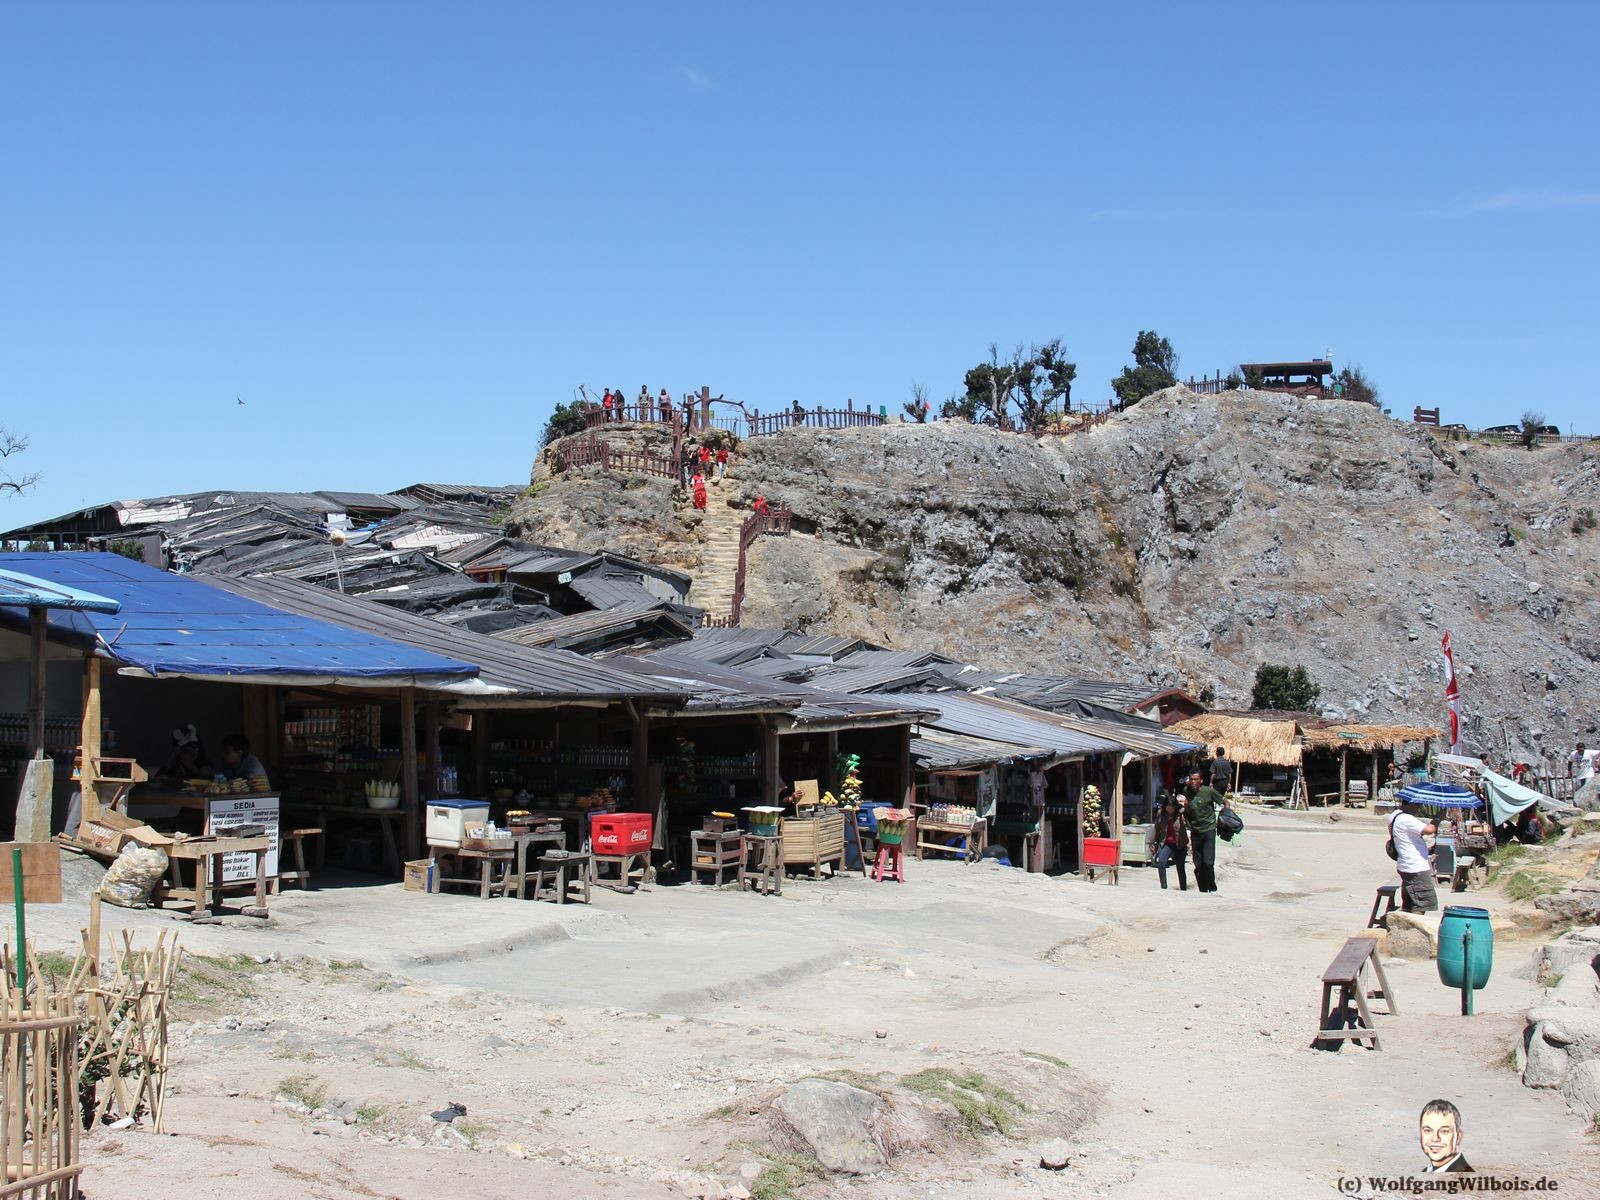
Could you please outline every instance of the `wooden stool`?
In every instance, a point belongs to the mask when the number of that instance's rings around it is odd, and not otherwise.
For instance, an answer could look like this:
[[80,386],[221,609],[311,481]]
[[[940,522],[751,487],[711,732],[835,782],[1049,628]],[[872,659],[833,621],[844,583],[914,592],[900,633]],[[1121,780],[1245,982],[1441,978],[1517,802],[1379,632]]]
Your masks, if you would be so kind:
[[886,878],[900,882],[905,882],[903,845],[897,844],[886,844],[879,842],[873,874],[875,881],[882,883]]
[[750,835],[743,838],[744,858],[741,862],[738,878],[740,890],[759,888],[762,895],[781,894],[784,873],[781,835],[767,837]]
[[575,886],[581,889],[581,903],[590,904],[593,869],[593,856],[586,852],[559,853],[539,856],[534,881],[534,900],[549,899],[562,906],[569,901],[569,890]]
[[720,887],[729,882],[739,882],[745,858],[744,834],[738,830],[712,833],[703,830],[690,833],[690,884],[698,884],[703,873],[713,876],[711,886]]
[[1367,928],[1386,927],[1386,918],[1398,907],[1396,897],[1400,885],[1391,883],[1378,887]]
[[[651,871],[648,851],[622,855],[591,855],[593,862],[591,874],[594,885],[629,894],[650,881]],[[618,871],[617,876],[610,878],[602,877],[602,868],[614,868]]]
[[[310,871],[307,866],[304,848],[304,838],[323,836],[322,828],[299,828],[286,831],[280,835],[279,854],[280,870],[276,878],[271,881],[271,892],[276,895],[282,886],[297,882],[304,890],[309,888]],[[284,863],[292,851],[295,866],[293,870],[282,869]]]

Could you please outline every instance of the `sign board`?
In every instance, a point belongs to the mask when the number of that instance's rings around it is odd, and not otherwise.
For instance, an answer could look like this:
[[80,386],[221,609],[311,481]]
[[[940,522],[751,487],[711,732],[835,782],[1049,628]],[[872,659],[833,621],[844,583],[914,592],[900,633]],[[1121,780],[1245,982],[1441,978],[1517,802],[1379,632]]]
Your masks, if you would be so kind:
[[820,804],[820,794],[818,780],[812,779],[810,780],[797,780],[794,785],[794,803],[798,807],[814,806]]
[[12,842],[0,842],[0,900],[10,904],[14,898],[12,850],[20,848],[22,852],[22,882],[25,903],[61,903],[60,849],[57,843],[51,841],[26,843]]
[[[279,867],[280,797],[276,795],[235,795],[213,798],[208,801],[205,833],[219,835],[245,825],[265,826],[269,841],[264,870],[269,881],[277,876]],[[223,883],[253,882],[255,875],[255,855],[251,853],[231,853],[223,856]]]

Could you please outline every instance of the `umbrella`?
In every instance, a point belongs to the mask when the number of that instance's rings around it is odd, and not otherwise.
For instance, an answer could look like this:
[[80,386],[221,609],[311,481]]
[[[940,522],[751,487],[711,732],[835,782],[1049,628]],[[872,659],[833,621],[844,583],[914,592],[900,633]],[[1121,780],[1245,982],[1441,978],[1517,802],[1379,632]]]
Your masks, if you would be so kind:
[[1406,786],[1399,791],[1398,795],[1401,802],[1442,808],[1473,808],[1481,805],[1482,801],[1472,790],[1457,784],[1449,783],[1425,782]]

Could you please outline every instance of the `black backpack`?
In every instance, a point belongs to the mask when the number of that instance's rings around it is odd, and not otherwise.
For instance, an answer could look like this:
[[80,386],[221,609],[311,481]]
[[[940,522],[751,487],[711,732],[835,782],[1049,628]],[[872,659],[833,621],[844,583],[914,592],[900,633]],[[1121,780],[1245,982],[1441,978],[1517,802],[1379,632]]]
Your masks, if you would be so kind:
[[1219,810],[1216,818],[1218,836],[1227,841],[1231,841],[1244,830],[1244,823],[1241,817],[1230,807],[1224,807]]

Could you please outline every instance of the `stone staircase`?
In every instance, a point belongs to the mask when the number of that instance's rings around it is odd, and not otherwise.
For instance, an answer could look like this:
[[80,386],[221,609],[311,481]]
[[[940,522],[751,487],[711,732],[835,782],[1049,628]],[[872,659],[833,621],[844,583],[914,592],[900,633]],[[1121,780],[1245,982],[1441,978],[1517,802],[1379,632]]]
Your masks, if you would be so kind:
[[726,482],[712,481],[708,488],[708,504],[701,530],[704,540],[700,566],[695,572],[688,603],[704,608],[709,618],[726,618],[731,610],[738,568],[740,527],[749,514],[748,510],[731,507],[725,500]]

